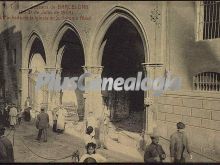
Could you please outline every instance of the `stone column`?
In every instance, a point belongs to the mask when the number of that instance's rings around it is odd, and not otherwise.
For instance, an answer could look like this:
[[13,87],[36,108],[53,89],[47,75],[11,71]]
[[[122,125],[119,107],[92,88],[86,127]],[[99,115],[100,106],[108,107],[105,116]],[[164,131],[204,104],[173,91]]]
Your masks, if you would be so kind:
[[20,93],[21,91],[21,103],[20,103],[22,110],[24,107],[26,99],[28,96],[28,92],[29,88],[28,90],[29,85],[28,81],[28,77],[30,70],[29,68],[20,68],[21,84]]
[[[59,104],[60,106],[61,102],[61,95],[60,91],[55,90],[54,94],[55,96],[55,104]],[[61,77],[62,69],[63,68],[56,68],[56,78]],[[60,83],[61,83],[61,82],[60,81]]]
[[[97,118],[100,117],[102,110],[102,98],[101,89],[99,90],[86,90],[84,95],[85,97],[85,114],[87,117],[88,112],[93,112],[94,114]],[[87,72],[91,74],[90,76],[85,78],[85,86],[88,87],[91,81],[96,79],[101,78],[101,75],[103,68],[102,66],[83,66],[85,72]]]
[[[54,107],[56,102],[55,101],[55,96],[54,98],[55,94],[55,93],[53,89],[51,90],[50,88],[49,90],[47,85],[48,98],[47,96],[47,104],[48,110],[52,110]],[[53,67],[49,67],[45,68],[46,73],[50,74],[54,74],[52,73],[56,74],[57,72],[57,68]]]
[[[100,86],[98,85],[100,88],[96,90],[90,89],[92,90],[85,90],[84,99],[85,97],[85,118],[87,121],[88,114],[89,112],[93,112],[93,116],[96,120],[95,129],[95,138],[97,142],[98,147],[102,146],[101,145],[100,136],[100,130],[102,123],[102,119],[101,119],[103,112],[102,96],[101,91],[101,83]],[[92,74],[90,76],[85,78],[85,87],[89,87],[90,86],[92,81],[94,82],[93,80],[101,79],[101,75],[103,68],[102,66],[83,66],[85,72]]]
[[[151,89],[146,91],[145,94],[144,104],[145,104],[146,119],[145,132],[145,136],[149,136],[148,135],[153,133],[156,126],[156,111],[154,101],[154,96],[153,92],[156,92]],[[145,75],[147,78],[151,80],[155,80],[156,76],[160,74],[160,76],[164,76],[162,75],[161,74],[163,64],[153,63],[143,63],[142,65],[144,69]],[[149,138],[148,139],[149,141]]]
[[36,116],[40,113],[41,105],[42,107],[42,102],[39,102],[39,100],[42,100],[41,95],[42,90],[41,89],[37,90],[35,89],[36,85],[36,81],[39,71],[35,70],[32,70],[32,72],[30,76],[31,76],[32,82],[31,86],[33,94],[32,103],[32,107],[31,114],[32,118],[36,118]]

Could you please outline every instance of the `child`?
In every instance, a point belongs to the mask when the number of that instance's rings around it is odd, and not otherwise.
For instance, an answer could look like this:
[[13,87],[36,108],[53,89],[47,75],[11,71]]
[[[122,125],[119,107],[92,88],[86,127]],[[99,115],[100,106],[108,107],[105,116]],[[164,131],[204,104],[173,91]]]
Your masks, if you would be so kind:
[[94,143],[88,143],[86,147],[87,151],[87,153],[82,156],[79,162],[88,163],[104,162],[106,162],[106,159],[102,156],[101,155],[96,153],[96,144]]
[[94,142],[92,143],[96,144],[96,142],[94,138],[94,136],[95,134],[92,126],[88,126],[86,130],[86,133],[84,138],[85,146],[86,147],[88,143]]

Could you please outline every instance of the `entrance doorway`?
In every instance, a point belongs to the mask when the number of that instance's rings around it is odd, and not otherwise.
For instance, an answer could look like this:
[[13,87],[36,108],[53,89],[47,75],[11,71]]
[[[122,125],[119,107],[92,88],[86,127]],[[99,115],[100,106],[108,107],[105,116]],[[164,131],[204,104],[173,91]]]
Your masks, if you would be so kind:
[[[142,72],[142,77],[144,74],[141,64],[145,62],[144,52],[144,48],[143,43],[141,37],[139,33],[133,24],[128,20],[124,18],[120,17],[113,22],[107,31],[102,42],[106,42],[103,52],[102,65],[104,68],[102,73],[102,77],[111,77],[114,79],[121,77],[125,79],[131,77],[137,77],[137,72]],[[127,131],[141,133],[144,126],[144,116],[145,118],[144,109],[144,91],[123,91],[110,91],[104,92],[107,98],[106,105],[110,111],[112,123],[118,128],[122,129]]]

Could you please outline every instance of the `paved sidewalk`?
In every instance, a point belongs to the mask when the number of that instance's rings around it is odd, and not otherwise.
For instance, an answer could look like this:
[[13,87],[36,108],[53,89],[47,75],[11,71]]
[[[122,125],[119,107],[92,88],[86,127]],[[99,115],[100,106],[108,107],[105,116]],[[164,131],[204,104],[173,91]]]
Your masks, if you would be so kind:
[[[15,162],[53,162],[52,160],[47,159],[57,159],[62,158],[68,155],[71,155],[74,151],[79,150],[82,156],[85,151],[84,144],[81,136],[73,131],[67,132],[63,134],[59,134],[52,132],[52,128],[48,128],[48,142],[44,143],[43,141],[39,142],[35,139],[37,135],[38,131],[35,127],[34,123],[23,122],[22,125],[17,127],[15,132],[11,131],[8,136],[11,141],[13,141],[13,132],[14,134],[14,148]],[[137,159],[125,154],[119,152],[108,150],[103,149],[99,149],[97,152],[102,154],[106,158],[108,162],[137,162]],[[58,160],[54,162],[73,162],[70,156],[69,158]],[[6,130],[6,136],[9,132],[9,130]]]
[[[7,129],[6,134],[13,143],[13,133],[14,135],[14,152],[16,162],[50,162],[53,160],[48,160],[40,157],[52,159],[57,159],[62,158],[73,153],[74,151],[79,150],[82,156],[85,151],[84,144],[82,138],[82,131],[79,124],[77,129],[70,127],[66,129],[64,134],[59,134],[52,132],[52,128],[49,128],[48,133],[48,143],[40,142],[36,141],[35,139],[38,132],[33,122],[23,122],[22,125],[17,127],[15,132]],[[110,139],[108,141],[108,150],[103,149],[99,149],[98,152],[102,154],[103,156],[107,158],[108,162],[143,162],[143,153],[140,153],[135,149],[129,146],[124,145]],[[160,143],[163,147],[167,155],[165,162],[170,162],[169,149],[169,142],[161,138],[160,139]],[[193,158],[192,162],[212,162],[212,160],[206,158],[200,155],[193,153]],[[70,156],[69,158],[58,160],[54,162],[73,162]]]
[[[192,153],[193,157],[193,158],[191,161],[188,156],[186,159],[186,162],[194,162],[205,163],[209,162],[212,163],[213,161],[209,159],[204,157],[204,156],[199,155],[195,153]],[[163,147],[167,156],[166,160],[163,162],[170,162],[170,154],[169,145],[170,145],[169,141],[166,140],[162,138],[160,138],[160,143]]]

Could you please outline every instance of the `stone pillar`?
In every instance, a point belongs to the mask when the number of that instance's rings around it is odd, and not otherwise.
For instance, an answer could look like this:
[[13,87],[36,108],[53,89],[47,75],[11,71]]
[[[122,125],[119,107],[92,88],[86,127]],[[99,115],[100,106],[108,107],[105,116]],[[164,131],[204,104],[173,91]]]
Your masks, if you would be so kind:
[[[52,110],[54,107],[56,103],[55,101],[57,100],[55,98],[56,94],[55,96],[55,92],[52,88],[52,90],[47,88],[48,96],[47,100],[47,104],[48,110]],[[47,67],[46,69],[45,67],[46,73],[50,74],[55,73],[56,75],[57,71],[57,68],[53,67]]]
[[21,84],[20,93],[21,91],[21,102],[20,104],[22,109],[24,108],[25,102],[28,96],[28,89],[29,91],[28,87],[29,89],[28,77],[30,70],[29,68],[20,68]]
[[[156,126],[156,110],[154,102],[154,98],[155,96],[153,94],[152,88],[151,89],[146,91],[145,94],[144,104],[145,104],[146,119],[145,132],[145,136],[149,136],[148,135],[153,133]],[[160,73],[160,76],[162,76],[161,73],[162,73],[161,70],[163,65],[162,64],[152,63],[143,63],[142,65],[144,69],[145,75],[148,79],[155,80],[156,76],[159,75],[158,73]],[[149,139],[148,137],[148,139],[147,142]]]
[[[102,122],[101,123],[102,119],[103,109],[102,99],[101,88],[101,84],[99,85],[100,89],[94,90],[93,89],[89,90],[85,90],[84,99],[85,97],[85,118],[87,121],[88,114],[89,112],[93,112],[92,116],[96,119],[95,128],[95,138],[97,142],[98,147],[102,146],[101,145],[100,136],[100,130]],[[92,74],[90,76],[85,78],[85,87],[89,87],[90,84],[91,86],[91,82],[96,79],[96,80],[101,78],[101,75],[103,68],[102,66],[83,66],[85,72]]]
[[[55,98],[55,104],[61,105],[62,101],[61,103],[62,99],[61,101],[61,95],[60,91],[55,90],[54,94]],[[56,68],[56,78],[57,78],[61,77],[62,69],[63,68]]]
[[[102,110],[102,98],[101,89],[99,90],[86,90],[84,95],[85,97],[85,116],[87,116],[88,112],[93,112],[94,114],[97,118],[100,117]],[[101,78],[101,75],[103,68],[102,66],[83,66],[85,72],[87,72],[91,74],[90,76],[85,78],[85,85],[87,88],[91,81],[96,79]]]
[[41,94],[42,90],[41,89],[37,90],[35,88],[36,84],[36,80],[39,72],[36,70],[32,70],[32,72],[33,73],[29,74],[32,80],[31,86],[33,94],[32,103],[32,107],[31,114],[32,118],[36,118],[36,116],[40,113],[41,105],[42,107],[42,102],[39,101],[42,100],[43,100],[41,96],[42,96]]

